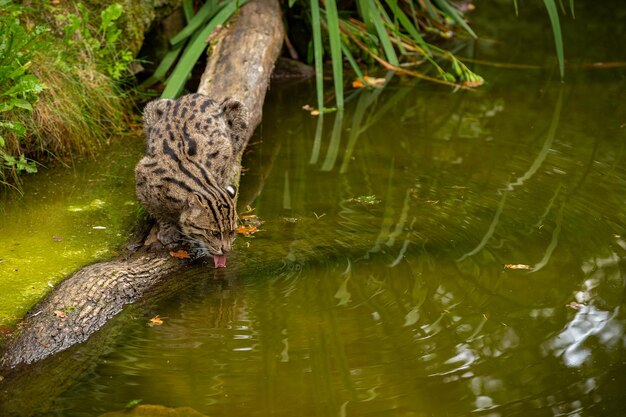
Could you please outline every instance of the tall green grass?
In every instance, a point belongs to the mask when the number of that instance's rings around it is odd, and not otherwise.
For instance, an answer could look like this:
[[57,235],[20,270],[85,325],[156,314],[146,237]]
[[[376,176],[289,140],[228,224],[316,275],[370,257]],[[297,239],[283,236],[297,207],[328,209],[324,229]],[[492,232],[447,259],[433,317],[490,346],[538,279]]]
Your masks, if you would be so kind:
[[119,85],[130,75],[128,65],[133,56],[119,45],[121,32],[116,23],[123,13],[121,6],[115,3],[102,9],[101,13],[92,12],[82,5],[67,6],[74,11],[34,9],[6,0],[0,0],[0,184],[20,188],[21,174],[36,172],[37,167],[53,159],[68,163],[75,155],[93,154],[99,143],[109,138],[112,133],[120,132],[126,128],[128,103]]
[[[344,108],[344,58],[364,85],[368,85],[363,76],[364,68],[376,63],[384,68],[404,74],[462,88],[469,88],[482,84],[483,80],[449,52],[435,45],[437,38],[447,39],[452,29],[450,22],[457,24],[467,36],[476,37],[458,9],[446,0],[421,1],[403,0],[356,0],[356,7],[345,6],[332,0],[309,0],[308,4],[302,1],[302,6],[308,6],[312,36],[313,59],[317,76],[316,80],[318,107],[321,113],[325,112],[322,71],[324,59],[329,56],[331,62],[336,106],[339,111]],[[414,68],[426,61],[431,69],[418,70]],[[435,74],[427,74],[433,67]]]
[[181,94],[191,75],[192,70],[207,48],[207,40],[211,39],[216,30],[226,23],[238,10],[243,5],[249,0],[230,0],[219,2],[215,0],[207,0],[194,15],[193,10],[193,1],[185,0],[183,4],[183,10],[188,24],[178,33],[170,39],[171,48],[159,65],[152,76],[141,84],[140,88],[146,89],[160,82],[164,82],[165,88],[161,94],[161,98],[176,98]]

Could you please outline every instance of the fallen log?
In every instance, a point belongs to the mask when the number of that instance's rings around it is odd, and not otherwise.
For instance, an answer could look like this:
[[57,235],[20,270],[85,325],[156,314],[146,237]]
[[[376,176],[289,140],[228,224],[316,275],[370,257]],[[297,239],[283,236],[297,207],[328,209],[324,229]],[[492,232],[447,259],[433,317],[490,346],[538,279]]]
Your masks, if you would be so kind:
[[[122,259],[91,265],[76,272],[65,280],[28,313],[14,336],[8,340],[2,350],[0,369],[5,373],[19,365],[32,364],[87,340],[127,306],[137,301],[158,287],[164,287],[174,273],[183,271],[190,263],[172,257],[165,251],[154,251],[143,245],[136,245],[141,248]],[[249,110],[250,117],[247,139],[251,136],[261,119],[263,101],[268,87],[273,66],[281,50],[284,34],[280,8],[277,0],[254,0],[242,7],[236,19],[223,34],[210,56],[198,92],[215,98],[234,97],[245,103]]]

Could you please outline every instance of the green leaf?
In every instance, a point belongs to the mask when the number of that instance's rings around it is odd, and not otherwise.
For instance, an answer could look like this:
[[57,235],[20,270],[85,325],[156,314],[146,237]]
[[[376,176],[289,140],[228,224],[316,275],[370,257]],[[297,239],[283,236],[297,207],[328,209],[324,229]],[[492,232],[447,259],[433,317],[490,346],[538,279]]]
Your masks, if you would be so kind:
[[175,98],[180,95],[193,68],[200,57],[207,47],[206,40],[214,29],[219,25],[223,25],[234,13],[240,6],[246,4],[248,0],[239,0],[230,2],[217,13],[207,24],[189,43],[174,70],[167,80],[167,85],[160,98]]
[[18,98],[14,98],[9,101],[16,107],[24,109],[29,111],[32,112],[33,110],[31,103],[26,100]]
[[5,147],[6,143],[4,138],[1,134],[0,136],[0,147]]
[[134,399],[130,401],[125,405],[125,408],[129,409],[134,407],[141,403],[144,400],[142,399]]
[[14,167],[17,163],[17,162],[16,158],[10,155],[3,153],[2,154],[3,159],[4,157],[4,162],[5,166],[12,167]]
[[316,79],[316,88],[318,109],[322,114],[324,105],[323,94],[323,49],[321,33],[321,20],[320,15],[319,0],[310,0],[312,24],[313,38],[314,59]]
[[25,75],[20,77],[15,85],[4,92],[0,96],[5,96],[14,97],[20,94],[33,93],[37,94],[43,91],[43,86],[40,82],[35,76],[31,75]]
[[548,13],[551,22],[555,43],[557,58],[559,64],[559,68],[561,79],[562,81],[564,78],[564,54],[562,37],[558,12],[556,5],[554,0],[544,0],[544,4]]
[[343,86],[343,70],[341,44],[341,40],[339,26],[338,12],[335,0],[326,0],[326,8],[328,32],[330,45],[332,65],[337,107],[340,111],[343,110],[344,105]]
[[30,161],[25,158],[24,155],[20,155],[20,159],[16,161],[15,166],[18,171],[25,171],[28,173],[36,173],[37,169],[36,165],[34,161]]
[[375,29],[370,17],[370,4],[369,0],[358,0],[357,3],[359,13],[364,22],[368,32],[374,32]]
[[458,11],[445,0],[433,0],[439,7],[443,12],[451,18],[458,24],[466,30],[473,38],[477,38],[477,36]]
[[0,128],[2,128],[9,132],[10,132],[14,134],[19,137],[19,136],[23,136],[26,132],[26,128],[22,123],[18,122],[14,122],[4,121],[5,122],[0,122]]
[[170,39],[170,45],[176,45],[185,39],[186,39],[195,33],[198,28],[200,27],[217,12],[218,8],[216,0],[212,0],[206,2],[198,11],[198,12],[181,31]]
[[392,12],[398,19],[403,28],[404,28],[413,39],[427,51],[429,51],[428,45],[423,39],[419,32],[415,26],[406,15],[398,5],[397,0],[387,0],[387,4],[389,5]]
[[113,3],[104,9],[101,13],[101,20],[100,31],[104,32],[118,19],[119,19],[122,14],[123,10],[123,6],[118,3]]
[[384,51],[387,59],[392,65],[397,66],[399,65],[399,61],[396,54],[390,39],[386,30],[382,19],[374,3],[374,0],[370,0],[370,16],[375,27],[380,41]]
[[185,19],[188,24],[192,19],[194,17],[194,13],[193,6],[194,0],[184,0],[183,3],[183,11],[185,18]]
[[168,52],[154,72],[151,76],[139,85],[139,89],[146,89],[155,84],[163,80],[171,67],[175,62],[183,48],[185,42],[181,42]]
[[365,87],[367,84],[361,71],[358,65],[352,55],[348,47],[343,43],[342,44],[342,50],[348,61],[356,74],[358,78],[363,84]]

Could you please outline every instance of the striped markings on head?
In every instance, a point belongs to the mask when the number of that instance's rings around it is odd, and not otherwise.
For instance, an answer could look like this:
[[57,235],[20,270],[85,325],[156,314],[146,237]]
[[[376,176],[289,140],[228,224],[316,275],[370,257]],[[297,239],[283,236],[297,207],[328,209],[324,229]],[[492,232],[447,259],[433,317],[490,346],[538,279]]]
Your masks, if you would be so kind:
[[226,190],[230,196],[234,198],[236,194],[236,188],[232,185],[230,185],[226,187]]

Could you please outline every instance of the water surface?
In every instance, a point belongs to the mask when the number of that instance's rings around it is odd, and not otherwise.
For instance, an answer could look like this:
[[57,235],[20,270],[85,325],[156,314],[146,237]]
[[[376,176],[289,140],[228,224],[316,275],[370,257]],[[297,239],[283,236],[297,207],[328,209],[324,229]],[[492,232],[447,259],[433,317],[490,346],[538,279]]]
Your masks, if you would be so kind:
[[[190,407],[207,416],[452,416],[463,415],[508,416],[621,416],[626,398],[625,327],[626,176],[623,97],[624,69],[590,69],[578,64],[622,59],[604,44],[590,52],[578,43],[580,31],[567,32],[570,58],[566,84],[560,83],[550,46],[551,34],[543,30],[502,29],[497,41],[482,40],[467,51],[477,59],[537,65],[537,69],[475,67],[490,83],[475,92],[458,92],[394,77],[384,90],[354,92],[344,113],[326,115],[322,123],[299,108],[316,100],[311,84],[272,86],[264,111],[264,121],[250,147],[240,198],[265,222],[253,238],[240,237],[228,268],[217,273],[203,265],[188,272],[196,282],[189,289],[148,309],[127,326],[110,353],[103,356],[42,415],[61,416],[94,416],[120,409],[133,400],[172,407]],[[241,274],[247,254],[264,253],[273,273]],[[580,8],[575,25],[596,25],[592,15]],[[598,32],[598,39],[613,40],[610,26]],[[158,314],[165,324],[150,328],[147,321]],[[481,16],[488,20],[493,9],[486,9]],[[537,36],[548,46],[537,46]]]

